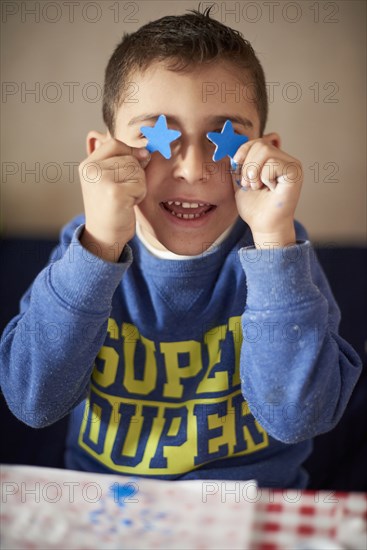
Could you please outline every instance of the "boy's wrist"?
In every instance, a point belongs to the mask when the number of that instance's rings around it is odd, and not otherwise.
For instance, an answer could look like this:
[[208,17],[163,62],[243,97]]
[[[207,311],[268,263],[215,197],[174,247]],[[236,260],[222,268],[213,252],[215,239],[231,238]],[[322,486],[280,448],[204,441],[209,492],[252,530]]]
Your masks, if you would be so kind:
[[84,228],[82,233],[79,239],[82,246],[92,254],[102,259],[102,260],[114,263],[117,263],[127,243],[125,240],[121,241],[117,240],[106,240],[98,238],[91,234],[87,228]]
[[269,247],[274,248],[282,248],[296,244],[296,235],[295,230],[293,225],[292,228],[290,228],[274,232],[265,233],[261,232],[253,232],[253,236],[254,244],[257,249],[269,249]]

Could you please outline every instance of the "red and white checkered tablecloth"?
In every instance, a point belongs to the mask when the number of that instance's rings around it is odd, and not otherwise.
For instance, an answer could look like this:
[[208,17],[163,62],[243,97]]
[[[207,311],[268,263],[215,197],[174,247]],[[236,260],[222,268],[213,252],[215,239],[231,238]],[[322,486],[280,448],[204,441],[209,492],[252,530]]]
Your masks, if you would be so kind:
[[257,511],[252,540],[251,550],[263,550],[304,549],[309,548],[321,550],[317,543],[325,542],[325,550],[335,543],[335,548],[349,548],[353,550],[367,550],[367,493],[345,493],[330,491],[323,491],[267,490],[262,492],[261,497],[257,505]]

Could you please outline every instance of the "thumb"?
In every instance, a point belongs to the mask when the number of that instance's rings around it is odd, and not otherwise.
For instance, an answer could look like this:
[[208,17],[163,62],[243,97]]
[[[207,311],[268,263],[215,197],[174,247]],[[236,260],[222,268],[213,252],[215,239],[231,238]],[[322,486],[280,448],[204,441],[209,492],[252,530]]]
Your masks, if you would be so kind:
[[242,179],[242,164],[236,163],[236,167],[235,170],[230,170],[231,174],[234,191],[235,193],[240,189],[246,189],[243,185],[244,183]]
[[144,170],[149,163],[151,159],[151,155],[149,151],[144,147],[142,148],[132,148],[132,153],[139,161],[139,162]]
[[275,147],[279,149],[280,149],[281,145],[281,139],[279,135],[275,132],[270,132],[272,133],[265,134],[262,139],[269,143]]

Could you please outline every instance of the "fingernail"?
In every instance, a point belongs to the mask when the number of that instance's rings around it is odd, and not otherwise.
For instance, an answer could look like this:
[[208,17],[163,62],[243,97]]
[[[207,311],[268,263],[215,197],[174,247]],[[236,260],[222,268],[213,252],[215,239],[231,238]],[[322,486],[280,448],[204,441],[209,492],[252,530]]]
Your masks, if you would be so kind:
[[139,150],[138,148],[136,155],[141,159],[146,159],[150,158],[150,152],[145,148],[140,148]]
[[265,186],[269,188],[269,190],[274,190],[275,186],[273,182],[268,179],[264,177],[261,177],[261,181]]
[[248,169],[247,171],[247,175],[248,179],[254,179],[256,176],[256,172],[252,169]]
[[238,168],[238,163],[236,162],[231,158],[230,159],[230,163],[231,169],[232,171],[236,171]]

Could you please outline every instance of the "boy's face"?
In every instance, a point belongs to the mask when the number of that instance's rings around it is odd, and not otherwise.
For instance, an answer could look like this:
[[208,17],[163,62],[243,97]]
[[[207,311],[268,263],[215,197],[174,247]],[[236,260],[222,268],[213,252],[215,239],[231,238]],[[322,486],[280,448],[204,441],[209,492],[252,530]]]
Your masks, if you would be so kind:
[[[131,79],[130,94],[117,112],[115,137],[132,147],[144,147],[148,141],[140,132],[140,126],[153,126],[160,114],[166,115],[168,127],[180,131],[182,135],[171,144],[172,157],[168,160],[159,153],[154,153],[146,169],[147,193],[145,198],[135,209],[143,234],[150,243],[161,249],[167,249],[180,255],[195,255],[203,252],[238,218],[228,156],[217,163],[211,160],[216,146],[207,139],[206,134],[215,131],[220,132],[226,119],[231,119],[235,132],[247,135],[251,139],[259,137],[260,124],[255,102],[250,98],[250,90],[237,78],[235,69],[221,63],[195,69],[185,74],[167,70],[159,63],[154,63],[144,74],[136,73]],[[184,208],[181,203],[202,204],[197,208]]]

